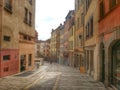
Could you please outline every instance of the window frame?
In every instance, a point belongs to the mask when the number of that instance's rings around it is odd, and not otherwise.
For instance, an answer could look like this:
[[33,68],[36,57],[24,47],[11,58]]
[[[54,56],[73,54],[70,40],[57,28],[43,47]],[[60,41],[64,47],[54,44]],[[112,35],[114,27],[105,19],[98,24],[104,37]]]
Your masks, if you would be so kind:
[[13,9],[12,4],[12,0],[5,0],[4,7],[4,9],[8,12],[12,14],[12,7]]
[[3,61],[7,61],[10,60],[10,55],[3,55]]
[[99,4],[99,13],[100,19],[104,17],[105,13],[105,7],[104,0],[102,0]]
[[11,41],[11,37],[6,35],[4,37],[4,41],[9,41],[7,42]]

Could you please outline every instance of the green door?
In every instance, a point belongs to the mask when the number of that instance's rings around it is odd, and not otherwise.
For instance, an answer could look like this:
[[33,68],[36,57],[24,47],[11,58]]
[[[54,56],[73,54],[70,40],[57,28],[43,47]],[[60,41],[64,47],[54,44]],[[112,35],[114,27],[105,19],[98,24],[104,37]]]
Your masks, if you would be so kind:
[[112,65],[111,70],[111,83],[115,86],[120,90],[120,41],[116,44],[115,44],[112,50],[113,51],[112,54],[112,58],[111,67]]

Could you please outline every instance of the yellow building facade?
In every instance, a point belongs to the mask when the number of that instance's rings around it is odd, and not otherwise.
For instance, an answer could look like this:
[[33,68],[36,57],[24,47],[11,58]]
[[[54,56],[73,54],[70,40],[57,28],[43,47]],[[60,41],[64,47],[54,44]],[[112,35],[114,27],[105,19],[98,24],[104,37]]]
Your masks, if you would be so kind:
[[97,3],[98,5],[98,0],[86,0],[85,5],[85,30],[84,34],[85,46],[84,45],[85,49],[85,55],[86,59],[85,57],[86,63],[86,72],[90,75],[96,80],[98,79],[98,69],[99,71],[98,67],[99,65],[98,58],[98,51],[99,53],[98,46],[98,13],[95,11],[98,11],[98,7]]
[[52,29],[51,36],[50,46],[50,50],[51,58],[55,60],[52,61],[56,61],[57,56],[56,51],[56,31]]
[[86,1],[82,0],[75,0],[75,47],[74,52],[75,66],[79,68],[82,66],[83,66],[84,62],[83,59],[84,55],[83,57],[84,51],[83,52],[84,41],[84,31],[83,33],[84,25],[84,2]]

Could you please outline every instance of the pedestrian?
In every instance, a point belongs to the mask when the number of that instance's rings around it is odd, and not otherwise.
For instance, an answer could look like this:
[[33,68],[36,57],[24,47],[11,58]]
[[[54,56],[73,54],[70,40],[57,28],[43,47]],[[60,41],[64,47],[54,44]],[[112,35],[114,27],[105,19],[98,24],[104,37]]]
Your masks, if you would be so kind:
[[52,59],[50,59],[50,64],[52,64]]
[[37,70],[39,67],[39,63],[37,63]]

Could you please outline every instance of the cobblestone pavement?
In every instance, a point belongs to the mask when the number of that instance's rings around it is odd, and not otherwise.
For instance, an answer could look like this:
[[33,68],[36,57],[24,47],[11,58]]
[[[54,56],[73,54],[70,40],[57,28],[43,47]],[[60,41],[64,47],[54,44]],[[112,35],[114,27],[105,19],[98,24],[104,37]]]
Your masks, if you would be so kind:
[[85,74],[80,74],[79,70],[71,67],[64,66],[57,64],[52,64],[47,66],[49,67],[44,78],[41,80],[38,79],[37,82],[36,82],[29,87],[25,89],[29,90],[106,90],[102,84],[98,82],[95,82],[92,78]]
[[29,86],[38,79],[42,79],[43,77],[44,75],[45,77],[45,71],[46,73],[47,66],[42,66],[38,69],[35,69],[32,71],[25,72],[20,74],[9,76],[1,78],[0,79],[0,90],[22,90],[26,87]]

